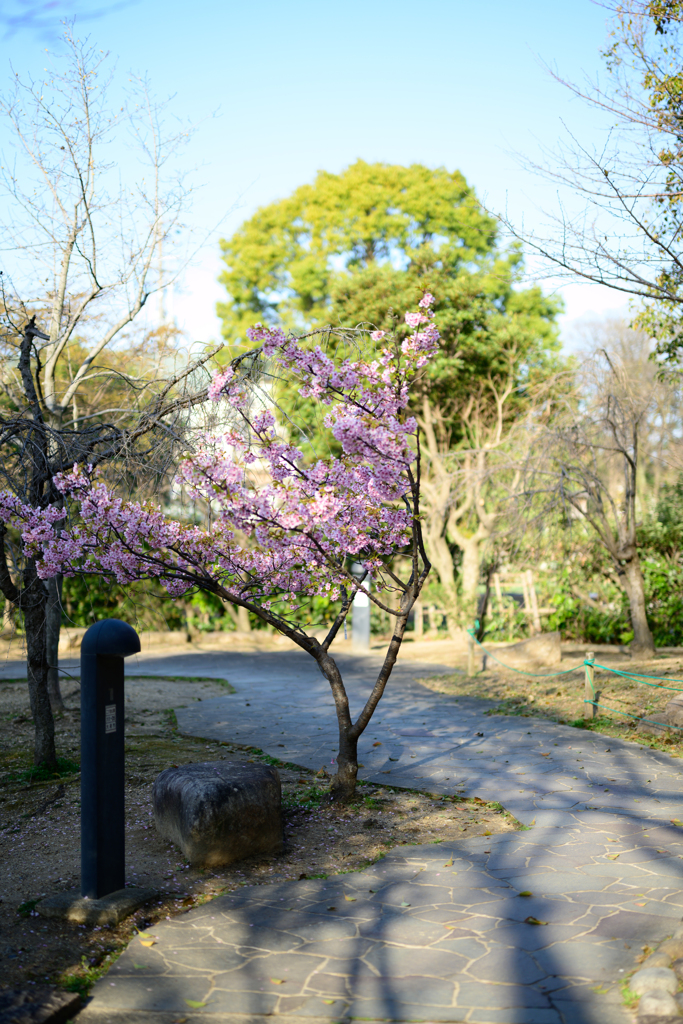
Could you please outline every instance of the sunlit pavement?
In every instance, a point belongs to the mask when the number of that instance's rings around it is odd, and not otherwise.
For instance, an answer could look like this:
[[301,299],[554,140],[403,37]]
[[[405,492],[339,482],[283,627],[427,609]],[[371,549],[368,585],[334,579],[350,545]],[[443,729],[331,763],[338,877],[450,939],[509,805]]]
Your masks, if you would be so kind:
[[[401,846],[365,872],[248,888],[155,926],[156,944],[147,948],[135,941],[94,989],[94,999],[80,1019],[176,1022],[216,1016],[248,1021],[275,1014],[305,1020],[473,1021],[477,1024],[608,1024],[631,1019],[621,1004],[618,979],[632,969],[641,946],[661,940],[682,918],[683,831],[670,822],[683,816],[680,761],[639,746],[535,719],[486,716],[488,702],[433,693],[414,682],[416,676],[447,670],[447,666],[401,661],[360,748],[361,777],[386,784],[497,800],[530,829],[443,845]],[[181,732],[253,745],[282,760],[334,772],[336,725],[330,689],[306,655],[286,651],[248,654],[214,652],[140,657],[138,670],[153,674],[219,676],[231,681],[237,692],[176,711]],[[378,656],[339,656],[355,712],[369,689]]]

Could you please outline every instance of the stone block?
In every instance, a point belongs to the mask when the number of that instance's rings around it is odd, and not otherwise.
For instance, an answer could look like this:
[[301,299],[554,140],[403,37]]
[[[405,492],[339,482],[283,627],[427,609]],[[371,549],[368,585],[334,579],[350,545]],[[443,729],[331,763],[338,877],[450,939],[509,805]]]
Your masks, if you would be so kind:
[[37,912],[44,917],[63,919],[79,924],[98,925],[116,925],[133,913],[146,902],[159,897],[160,893],[155,889],[141,889],[132,887],[115,891],[103,897],[96,899],[81,897],[80,893],[74,892],[61,893],[42,900],[36,905]]
[[648,715],[646,720],[639,721],[637,728],[637,732],[647,735],[660,736],[665,736],[669,734],[669,728],[670,720],[667,712]]
[[641,998],[639,1003],[637,1016],[639,1021],[649,1017],[662,1018],[668,1018],[672,1017],[675,1019],[679,1017],[679,1009],[675,999],[669,992],[664,989],[655,989],[647,992]]
[[679,958],[672,963],[671,967],[674,971],[679,981],[683,981],[683,958]]
[[661,943],[656,952],[667,954],[672,960],[677,960],[683,957],[683,938],[673,937]]
[[648,967],[638,971],[630,978],[629,987],[636,995],[641,996],[650,991],[664,991],[670,994],[675,993],[678,987],[678,983],[675,973],[671,969],[663,967]]
[[189,861],[196,867],[218,867],[258,854],[274,854],[281,851],[283,843],[280,778],[276,768],[266,765],[221,761],[191,764],[165,769],[156,779],[153,789],[154,820],[160,834],[178,846]]
[[560,666],[561,658],[560,633],[556,631],[537,635],[525,640],[506,646],[497,647],[493,649],[496,656],[503,664],[518,668],[528,667],[530,663],[535,665],[554,668]]
[[646,958],[642,965],[643,969],[658,967],[665,967],[667,968],[671,966],[671,957],[667,952],[660,949]]
[[683,727],[683,694],[667,702],[665,710],[668,720],[672,725],[676,726]]
[[8,990],[0,991],[0,1024],[61,1024],[72,1019],[80,1009],[81,1003],[80,996],[76,993],[53,989],[43,986],[38,986],[28,990]]

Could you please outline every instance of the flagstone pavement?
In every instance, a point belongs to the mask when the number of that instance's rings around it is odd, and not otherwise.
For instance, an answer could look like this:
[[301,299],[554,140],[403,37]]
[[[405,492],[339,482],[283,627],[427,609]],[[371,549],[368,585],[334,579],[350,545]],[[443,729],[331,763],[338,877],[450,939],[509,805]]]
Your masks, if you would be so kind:
[[[361,745],[362,778],[386,784],[499,801],[527,827],[521,831],[451,843],[397,847],[367,870],[337,876],[245,888],[155,926],[156,944],[147,948],[134,941],[94,989],[94,997],[78,1023],[197,1024],[198,1020],[258,1024],[274,1014],[292,1022],[367,1020],[537,1024],[614,1024],[632,1019],[620,1000],[619,979],[632,969],[640,949],[669,935],[683,916],[683,830],[671,822],[683,817],[683,790],[679,760],[647,748],[531,718],[488,716],[489,702],[436,694],[415,681],[446,666],[401,661]],[[237,692],[176,711],[180,730],[187,734],[253,745],[284,761],[333,772],[336,726],[329,686],[306,656],[297,652],[247,654],[213,653],[140,657],[138,669],[146,673],[227,677]],[[339,657],[355,712],[368,691],[377,657]]]

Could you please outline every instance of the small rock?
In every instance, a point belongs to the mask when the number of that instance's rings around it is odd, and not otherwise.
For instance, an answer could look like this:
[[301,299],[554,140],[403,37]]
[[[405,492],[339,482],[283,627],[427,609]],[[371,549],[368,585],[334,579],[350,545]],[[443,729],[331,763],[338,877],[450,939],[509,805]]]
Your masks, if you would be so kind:
[[676,975],[671,969],[664,967],[647,967],[636,972],[629,981],[629,987],[636,995],[641,996],[650,991],[664,991],[670,994],[675,993],[678,987]]
[[674,961],[671,966],[679,980],[679,981],[683,981],[683,957]]
[[674,938],[672,937],[661,944],[658,948],[657,953],[666,953],[673,961],[683,957],[683,938]]
[[81,1003],[80,996],[75,993],[38,986],[29,990],[5,990],[0,993],[0,1024],[61,1024],[72,1019],[80,1009]]
[[280,776],[274,767],[263,764],[221,761],[190,764],[165,769],[156,779],[153,788],[153,808],[156,827],[163,837],[179,846],[185,856],[196,867],[215,867],[225,865],[258,854],[273,854],[281,851],[283,843]]
[[675,1000],[679,1008],[679,1010],[683,1011],[683,992],[678,992],[674,997]]
[[683,700],[679,697],[673,699],[667,703],[665,710],[669,721],[672,725],[683,726]]
[[671,956],[665,952],[658,950],[647,958],[642,964],[641,969],[645,969],[659,967],[669,968],[671,964]]
[[670,1017],[677,1018],[679,1015],[679,1008],[677,1003],[672,994],[664,989],[654,989],[645,993],[640,1000],[638,1008],[638,1020],[650,1017]]
[[683,923],[677,927],[673,933],[672,938],[677,939],[683,939]]
[[647,720],[640,720],[637,727],[637,732],[648,735],[659,736],[664,736],[669,734],[669,717],[665,712],[656,714],[648,715]]

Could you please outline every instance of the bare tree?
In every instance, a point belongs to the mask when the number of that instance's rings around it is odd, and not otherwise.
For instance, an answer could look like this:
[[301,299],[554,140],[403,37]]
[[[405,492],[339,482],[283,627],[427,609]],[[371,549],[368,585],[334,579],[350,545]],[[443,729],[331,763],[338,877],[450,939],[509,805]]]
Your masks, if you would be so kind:
[[[107,55],[65,29],[66,55],[53,59],[47,77],[38,82],[15,75],[10,94],[0,99],[0,115],[12,131],[13,145],[3,156],[0,183],[6,214],[2,222],[3,287],[0,308],[4,362],[0,371],[0,469],[10,490],[23,500],[41,503],[55,498],[52,476],[89,452],[98,461],[115,461],[136,452],[136,439],[144,436],[153,449],[170,437],[168,419],[175,411],[149,413],[153,395],[175,396],[174,387],[189,387],[188,369],[176,375],[169,361],[168,330],[144,331],[144,364],[116,367],[116,350],[131,354],[140,343],[132,332],[151,295],[172,283],[169,254],[191,194],[173,164],[189,133],[185,127],[167,131],[164,107],[156,103],[145,80],[130,79],[127,94],[117,94]],[[61,609],[58,578],[45,587],[29,564],[11,569],[10,539],[4,531],[0,591],[22,611],[26,633],[29,684],[37,731],[36,761],[55,761],[50,709],[43,707],[48,679],[53,705],[60,707],[57,655]],[[167,257],[167,270],[160,264],[162,248]]]
[[610,42],[603,55],[607,72],[604,79],[579,83],[569,81],[549,67],[549,74],[591,108],[606,116],[603,143],[590,148],[568,131],[564,139],[536,165],[524,157],[524,164],[559,186],[560,205],[548,217],[547,229],[529,233],[505,217],[501,218],[511,232],[554,267],[558,275],[598,283],[643,301],[636,323],[658,338],[658,352],[675,359],[681,348],[681,324],[683,320],[683,252],[682,248],[683,148],[680,127],[683,116],[683,94],[680,88],[683,58],[679,40],[683,15],[679,0],[624,0],[602,4],[614,13]]
[[577,376],[575,392],[556,405],[552,418],[546,426],[538,425],[527,468],[525,494],[527,516],[547,520],[558,511],[566,520],[579,519],[588,525],[610,557],[615,577],[627,596],[634,638],[632,646],[636,653],[653,654],[654,644],[647,618],[646,597],[636,535],[640,507],[638,486],[644,457],[657,458],[652,436],[661,422],[661,408],[671,402],[648,357],[648,348],[634,361],[635,331],[629,339],[626,329],[610,350],[603,347],[585,360]]
[[[458,605],[462,602],[462,611],[471,620],[474,614],[483,558],[496,530],[501,529],[506,510],[521,487],[524,478],[520,470],[531,435],[526,426],[539,402],[545,400],[558,374],[549,373],[543,381],[522,383],[519,353],[514,346],[500,352],[501,369],[478,381],[468,393],[453,399],[448,409],[435,405],[427,393],[423,397],[419,418],[424,438],[422,453],[423,528],[426,548],[444,592],[449,630],[454,634],[458,616]],[[452,545],[462,550],[460,601],[452,552]],[[462,440],[454,445],[449,425],[457,418]]]

